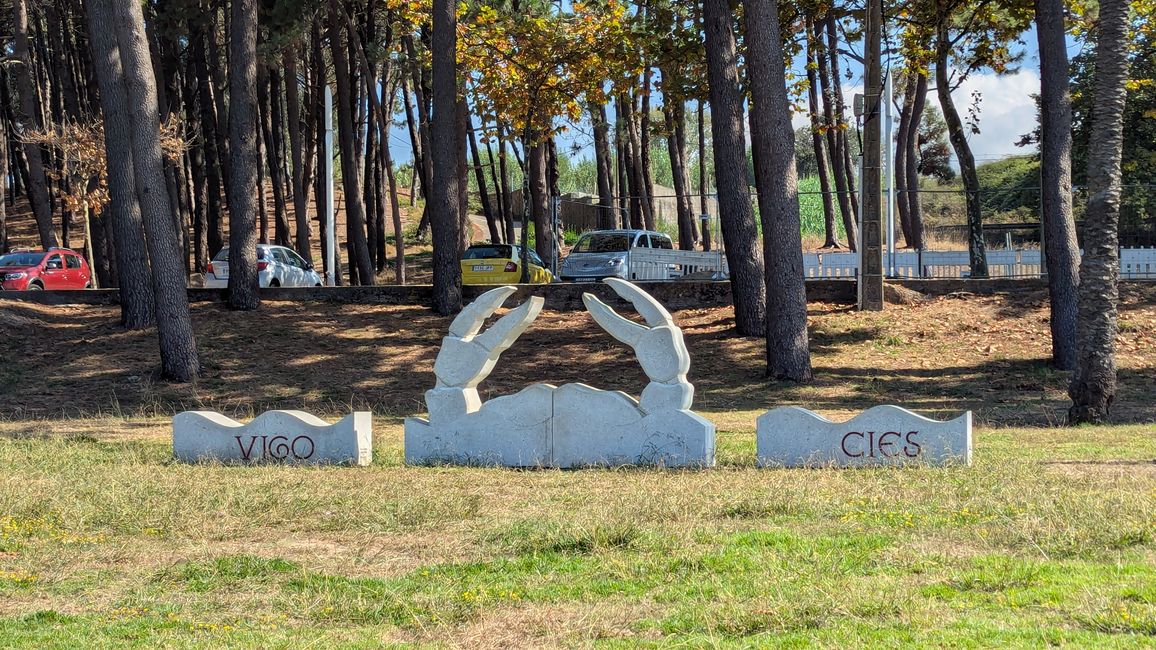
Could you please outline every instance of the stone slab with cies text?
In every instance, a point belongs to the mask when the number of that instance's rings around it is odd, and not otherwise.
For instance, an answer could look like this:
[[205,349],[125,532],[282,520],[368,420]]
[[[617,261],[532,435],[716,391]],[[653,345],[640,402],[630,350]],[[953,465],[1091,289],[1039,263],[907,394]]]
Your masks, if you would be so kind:
[[885,405],[873,407],[844,423],[833,422],[806,409],[792,406],[773,409],[758,418],[756,431],[758,466],[805,467],[836,466],[840,467],[899,466],[914,464],[947,465],[970,465],[972,460],[972,416],[970,411],[948,422],[932,420],[897,406]]
[[229,464],[277,463],[282,464],[330,464],[369,465],[372,460],[372,414],[368,412],[355,412],[332,425],[308,413],[300,411],[266,411],[249,423],[242,424],[216,412],[206,411],[181,412],[173,418],[173,443],[174,457],[181,462],[219,462]]

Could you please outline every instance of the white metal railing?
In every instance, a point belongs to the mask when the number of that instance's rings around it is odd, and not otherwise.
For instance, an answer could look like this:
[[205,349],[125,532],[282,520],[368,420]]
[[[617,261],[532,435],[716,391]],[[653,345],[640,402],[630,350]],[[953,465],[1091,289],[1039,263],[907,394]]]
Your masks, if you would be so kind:
[[673,280],[692,275],[713,279],[724,277],[729,273],[725,255],[720,251],[706,252],[643,248],[632,249],[628,257],[629,277],[638,280]]
[[[967,251],[901,251],[893,254],[894,276],[905,278],[955,278],[968,277],[970,273],[969,255]],[[1043,271],[1041,253],[1038,249],[990,250],[987,254],[989,276],[994,278],[1039,277]],[[804,278],[853,278],[858,276],[859,258],[857,253],[841,252],[837,253],[804,253]],[[1120,275],[1122,279],[1156,279],[1156,248],[1128,248],[1120,250]],[[885,255],[884,264],[885,270],[889,263]]]

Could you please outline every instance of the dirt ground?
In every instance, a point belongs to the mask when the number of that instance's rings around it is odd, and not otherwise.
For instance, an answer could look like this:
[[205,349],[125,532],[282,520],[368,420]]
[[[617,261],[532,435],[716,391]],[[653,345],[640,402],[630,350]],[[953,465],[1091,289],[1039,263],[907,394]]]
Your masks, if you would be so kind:
[[[352,406],[396,418],[424,412],[423,392],[433,386],[432,366],[449,321],[419,306],[349,305],[314,303],[266,302],[257,313],[234,312],[219,304],[199,303],[192,307],[204,374],[193,384],[175,385],[157,380],[158,352],[155,331],[127,332],[119,327],[116,307],[34,305],[3,301],[0,312],[0,419],[33,419],[105,415],[150,416],[204,407],[243,417],[270,408],[301,408],[320,413],[347,412]],[[1064,421],[1068,374],[1050,369],[1046,292],[1037,290],[997,296],[949,295],[906,306],[890,305],[883,313],[860,313],[845,306],[819,303],[810,307],[810,338],[816,380],[803,386],[764,380],[763,341],[732,335],[733,311],[728,307],[676,311],[692,356],[691,380],[696,386],[696,409],[718,413],[798,404],[838,417],[883,401],[942,415],[968,408],[986,425],[1048,425]],[[484,398],[511,393],[536,380],[559,384],[577,381],[638,395],[647,380],[629,350],[602,331],[584,312],[545,312],[503,357],[481,388]],[[1115,422],[1156,422],[1156,285],[1132,285],[1123,292],[1118,345],[1119,391],[1113,414]]]

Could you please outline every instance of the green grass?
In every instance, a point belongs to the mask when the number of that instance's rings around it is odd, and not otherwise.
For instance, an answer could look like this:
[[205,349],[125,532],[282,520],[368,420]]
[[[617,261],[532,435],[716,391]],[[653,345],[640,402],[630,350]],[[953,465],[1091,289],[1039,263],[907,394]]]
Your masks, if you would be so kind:
[[[368,468],[236,468],[171,464],[164,420],[132,423],[110,420],[43,421],[39,437],[0,438],[0,647],[298,647],[302,645],[373,647],[390,644],[670,646],[973,647],[1007,646],[1150,647],[1156,638],[1156,441],[1147,425],[1070,429],[984,429],[977,433],[975,466],[892,470],[759,470],[754,467],[753,431],[740,425],[719,435],[719,468],[709,471],[597,470],[575,472],[456,468],[408,468],[400,465],[400,428],[395,420],[378,419],[376,461]],[[723,425],[753,421],[754,412],[708,413]]]

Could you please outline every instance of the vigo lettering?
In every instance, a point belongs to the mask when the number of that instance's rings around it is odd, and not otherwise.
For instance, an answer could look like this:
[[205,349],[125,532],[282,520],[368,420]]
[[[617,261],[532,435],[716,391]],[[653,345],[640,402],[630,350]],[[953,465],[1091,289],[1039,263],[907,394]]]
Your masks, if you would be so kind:
[[241,436],[234,436],[238,444],[241,453],[242,459],[248,461],[250,458],[256,439],[255,437],[251,437],[248,448],[246,448],[241,442]]
[[[850,458],[860,458],[866,456],[871,459],[880,456],[888,458],[897,457],[900,453],[909,458],[914,458],[919,456],[921,452],[921,446],[915,439],[919,431],[910,431],[905,434],[895,431],[888,431],[878,435],[875,431],[860,432],[856,431],[847,432],[842,438],[840,447],[844,455]],[[896,448],[901,440],[905,443],[902,448]]]
[[[298,436],[291,442],[291,451],[296,459],[306,459],[312,456],[315,450],[315,447],[312,439],[306,436]],[[304,453],[303,451],[298,451],[298,443],[302,441],[308,444],[308,453]],[[302,444],[302,449],[305,447]]]
[[[267,435],[255,436],[248,436],[248,444],[242,441],[243,436],[234,436],[240,452],[242,460],[249,461],[257,459],[264,460],[286,460],[290,455],[297,460],[305,460],[311,458],[315,452],[315,444],[311,437],[303,435],[291,438],[281,435],[271,437]],[[254,449],[259,439],[261,443],[256,458],[254,458]]]

